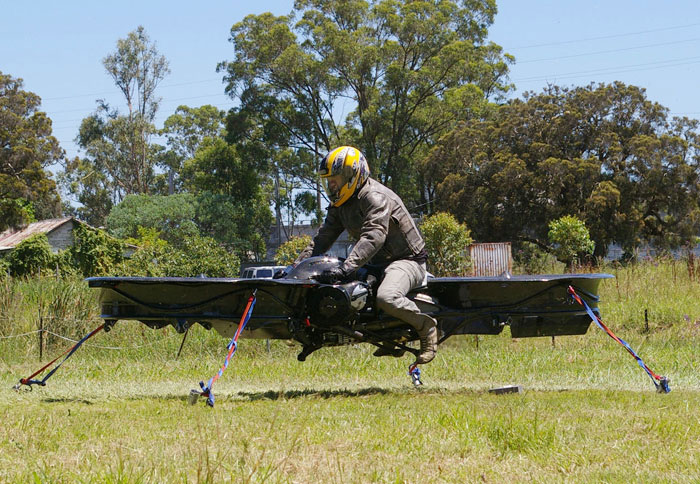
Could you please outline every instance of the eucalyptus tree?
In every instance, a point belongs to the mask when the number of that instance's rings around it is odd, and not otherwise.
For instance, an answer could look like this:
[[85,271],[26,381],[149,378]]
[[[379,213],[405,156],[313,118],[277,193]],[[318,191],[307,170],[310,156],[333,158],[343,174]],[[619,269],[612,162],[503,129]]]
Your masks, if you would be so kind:
[[85,152],[83,157],[72,160],[66,167],[63,182],[70,193],[77,197],[82,206],[79,211],[84,218],[95,224],[101,225],[112,206],[129,194],[149,193],[153,187],[156,156],[162,149],[150,141],[157,131],[153,123],[159,107],[160,99],[156,95],[156,88],[169,72],[168,61],[156,48],[143,27],[139,27],[117,42],[116,50],[104,58],[102,62],[107,72],[123,96],[128,110],[125,114],[112,107],[104,100],[98,100],[98,110],[83,120],[76,141]]
[[40,97],[34,93],[23,90],[23,80],[0,72],[0,232],[11,226],[19,226],[37,219],[54,217],[61,213],[61,204],[55,183],[47,169],[50,165],[63,161],[64,153],[55,137],[52,135],[51,122],[46,113],[39,110],[41,103]]
[[354,144],[365,153],[373,173],[380,180],[415,202],[424,199],[424,186],[413,171],[414,160],[421,157],[436,140],[459,120],[479,117],[490,99],[495,99],[509,89],[506,79],[510,57],[498,46],[487,41],[487,30],[497,12],[494,0],[455,1],[335,0],[297,0],[289,16],[275,16],[269,13],[249,16],[232,27],[230,40],[234,46],[235,59],[219,65],[227,83],[227,92],[241,101],[237,114],[255,106],[256,124],[263,139],[271,139],[267,145],[273,160],[276,153],[287,149],[300,154],[295,169],[302,172],[308,188],[314,188],[313,161],[337,144]]
[[176,178],[182,168],[185,161],[194,158],[197,151],[205,141],[225,136],[225,112],[212,105],[204,105],[200,107],[192,107],[181,105],[165,121],[161,134],[165,136],[168,150],[159,155],[159,165],[168,171],[168,193],[173,195],[180,187],[180,180]]
[[700,229],[699,186],[700,137],[696,120],[669,117],[668,109],[647,99],[643,88],[616,83],[569,88],[550,86],[539,93],[529,93],[500,107],[491,119],[463,123],[443,138],[420,166],[421,174],[436,185],[436,207],[453,213],[471,228],[476,239],[484,241],[529,240],[545,247],[549,222],[567,215],[576,217],[585,223],[595,244],[595,256],[605,255],[609,243],[616,242],[629,252],[646,240],[661,248],[675,247],[692,242]]

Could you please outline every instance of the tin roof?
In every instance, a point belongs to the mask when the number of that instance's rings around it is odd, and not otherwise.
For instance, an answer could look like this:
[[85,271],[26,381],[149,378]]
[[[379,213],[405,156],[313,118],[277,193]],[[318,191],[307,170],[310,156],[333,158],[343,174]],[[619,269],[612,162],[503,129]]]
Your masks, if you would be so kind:
[[47,234],[51,232],[66,223],[75,220],[71,217],[49,219],[31,223],[22,229],[17,230],[13,229],[8,229],[0,234],[0,251],[5,251],[15,248],[19,243],[36,234],[43,233]]

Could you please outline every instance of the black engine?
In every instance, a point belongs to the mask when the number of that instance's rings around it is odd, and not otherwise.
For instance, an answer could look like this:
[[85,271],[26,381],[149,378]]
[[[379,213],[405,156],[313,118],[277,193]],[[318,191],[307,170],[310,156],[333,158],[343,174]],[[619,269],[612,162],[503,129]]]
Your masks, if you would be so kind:
[[[322,327],[328,327],[347,324],[354,321],[357,317],[359,312],[366,308],[371,294],[371,281],[367,281],[366,272],[364,270],[356,275],[359,280],[355,280],[345,283],[334,285],[325,285],[312,292],[307,302],[307,309],[311,320],[314,325]],[[305,260],[286,273],[285,278],[290,279],[313,280],[325,270],[338,267],[342,264],[342,260],[332,257],[312,257]]]

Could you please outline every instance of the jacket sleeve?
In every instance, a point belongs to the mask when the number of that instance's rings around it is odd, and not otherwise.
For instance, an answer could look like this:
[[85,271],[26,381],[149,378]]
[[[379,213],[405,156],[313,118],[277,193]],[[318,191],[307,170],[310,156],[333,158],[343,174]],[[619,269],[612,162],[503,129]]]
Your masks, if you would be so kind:
[[360,236],[344,263],[343,268],[346,273],[350,273],[363,266],[384,246],[389,229],[390,217],[389,201],[383,193],[379,192],[370,192],[367,196],[362,199],[360,205],[360,209],[362,210],[363,220]]
[[310,243],[298,256],[294,263],[295,265],[307,258],[313,256],[321,255],[329,249],[341,234],[344,229],[337,213],[337,209],[330,207],[327,214],[326,218],[316,234]]

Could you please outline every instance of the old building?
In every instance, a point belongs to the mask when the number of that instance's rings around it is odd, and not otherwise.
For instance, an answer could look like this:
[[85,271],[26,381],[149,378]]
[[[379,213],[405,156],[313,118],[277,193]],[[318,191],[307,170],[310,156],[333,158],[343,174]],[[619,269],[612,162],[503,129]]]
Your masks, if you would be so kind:
[[0,254],[8,252],[15,248],[18,244],[34,235],[43,233],[47,236],[52,252],[56,253],[72,246],[74,242],[73,231],[77,225],[83,223],[71,217],[49,219],[32,223],[21,229],[8,229],[0,234]]

